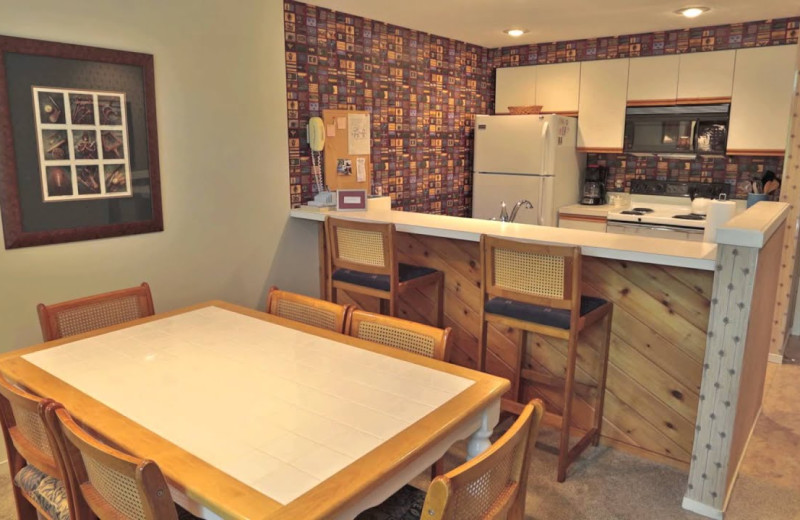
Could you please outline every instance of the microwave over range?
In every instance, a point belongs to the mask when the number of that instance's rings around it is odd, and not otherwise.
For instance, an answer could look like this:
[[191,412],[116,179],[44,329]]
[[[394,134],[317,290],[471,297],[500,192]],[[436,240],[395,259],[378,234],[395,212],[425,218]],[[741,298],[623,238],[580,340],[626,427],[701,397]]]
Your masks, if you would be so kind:
[[730,104],[712,104],[710,105],[691,105],[640,107],[627,107],[626,114],[624,145],[624,152],[631,153],[713,155],[721,156],[726,153]]

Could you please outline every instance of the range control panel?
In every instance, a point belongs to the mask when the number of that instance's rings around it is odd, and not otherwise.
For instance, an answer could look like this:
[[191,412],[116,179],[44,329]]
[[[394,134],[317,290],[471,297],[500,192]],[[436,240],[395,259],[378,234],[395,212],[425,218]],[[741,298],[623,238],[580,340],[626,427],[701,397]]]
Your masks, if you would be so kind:
[[716,199],[722,194],[730,195],[730,185],[726,183],[681,182],[637,179],[631,181],[631,194],[637,194],[682,197],[690,197],[694,192],[695,196]]

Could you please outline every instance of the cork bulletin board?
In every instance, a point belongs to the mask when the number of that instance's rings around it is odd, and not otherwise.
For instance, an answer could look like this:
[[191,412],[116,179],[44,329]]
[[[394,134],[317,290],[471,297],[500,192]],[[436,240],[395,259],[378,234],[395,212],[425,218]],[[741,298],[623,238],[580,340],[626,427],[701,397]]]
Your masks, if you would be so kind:
[[367,111],[329,110],[323,110],[322,117],[325,128],[326,137],[324,151],[324,162],[325,182],[329,190],[348,189],[365,189],[370,195],[372,172],[370,157],[370,117]]

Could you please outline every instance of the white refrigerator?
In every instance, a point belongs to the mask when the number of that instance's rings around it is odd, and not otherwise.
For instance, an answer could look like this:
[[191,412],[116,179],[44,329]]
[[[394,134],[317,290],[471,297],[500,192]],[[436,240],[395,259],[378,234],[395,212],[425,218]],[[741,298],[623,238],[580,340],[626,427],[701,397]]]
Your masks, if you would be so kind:
[[520,208],[514,222],[550,226],[557,226],[557,212],[559,207],[577,203],[580,197],[580,171],[586,156],[576,151],[577,129],[577,119],[550,114],[546,115],[477,115],[475,125],[473,177],[473,199],[472,218],[499,219],[502,201],[506,203],[509,216],[516,202],[527,199],[534,205],[533,209]]

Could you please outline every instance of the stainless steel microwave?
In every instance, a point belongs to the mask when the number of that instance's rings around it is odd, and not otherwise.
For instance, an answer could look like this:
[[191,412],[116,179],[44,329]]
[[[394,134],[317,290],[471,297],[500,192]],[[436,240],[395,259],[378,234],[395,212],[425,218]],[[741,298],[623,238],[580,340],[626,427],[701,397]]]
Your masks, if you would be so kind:
[[626,114],[624,145],[624,152],[631,153],[678,154],[724,155],[726,150],[730,104],[714,104],[712,105],[690,105],[647,107],[627,107]]

